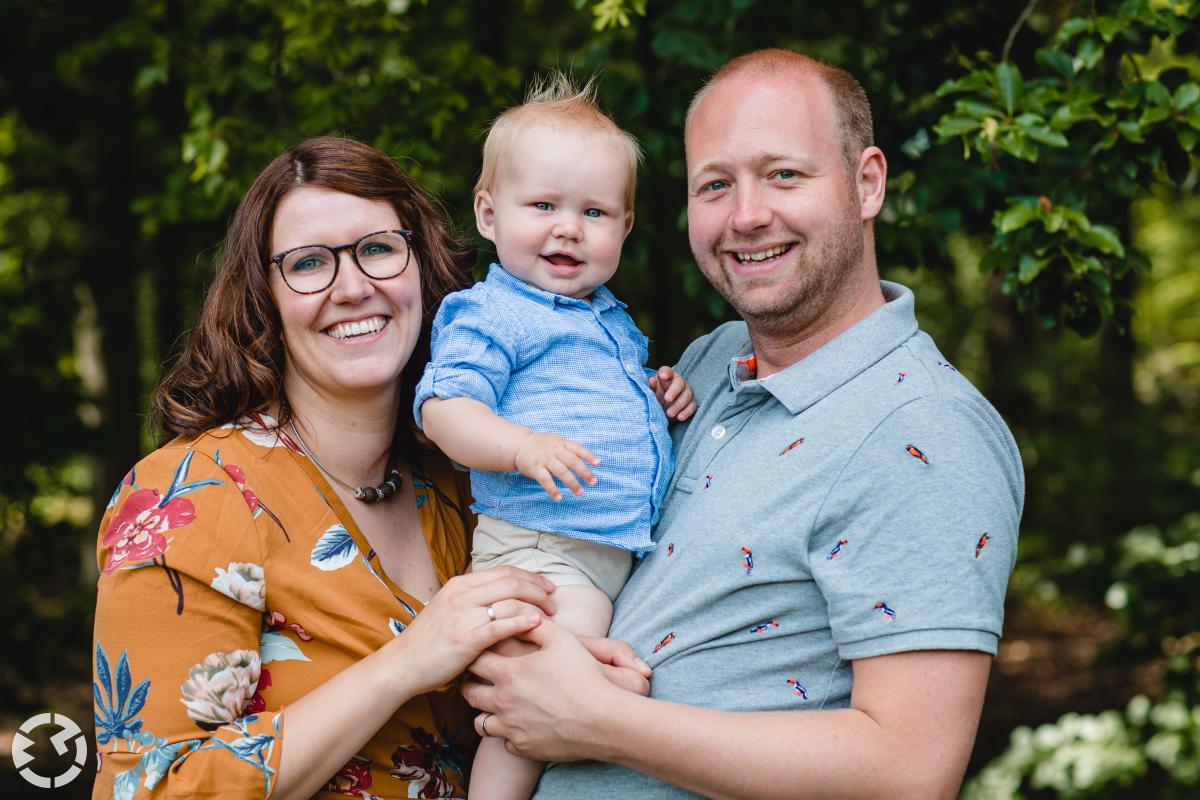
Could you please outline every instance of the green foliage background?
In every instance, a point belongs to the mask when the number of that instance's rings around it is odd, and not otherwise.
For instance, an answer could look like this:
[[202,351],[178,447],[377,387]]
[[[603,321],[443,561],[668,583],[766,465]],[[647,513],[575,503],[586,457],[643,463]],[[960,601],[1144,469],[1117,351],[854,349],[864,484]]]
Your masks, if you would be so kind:
[[[1193,796],[1200,785],[1200,615],[1194,609],[1200,574],[1200,251],[1197,140],[1200,136],[1200,4],[1192,0],[978,2],[854,0],[834,4],[801,0],[203,0],[3,1],[0,53],[0,349],[0,417],[8,422],[0,474],[0,567],[6,623],[0,634],[0,727],[49,707],[87,717],[95,525],[113,486],[153,440],[144,425],[148,391],[196,311],[232,208],[255,174],[284,147],[308,135],[336,133],[369,141],[395,157],[438,196],[465,233],[483,128],[543,66],[602,73],[601,102],[646,148],[635,223],[614,287],[654,342],[652,361],[670,363],[690,340],[731,315],[692,264],[685,232],[681,120],[688,101],[706,75],[732,56],[766,45],[795,48],[848,68],[874,101],[877,139],[890,161],[889,200],[877,229],[883,272],[916,288],[922,325],[1006,416],[1021,446],[1029,481],[1020,557],[1010,596],[1017,637],[1035,638],[1055,620],[1093,619],[1102,641],[1096,669],[1119,677],[1103,699],[1060,690],[1018,699],[993,686],[972,772],[971,796]],[[1048,726],[1017,731],[1009,743],[1010,722]]]

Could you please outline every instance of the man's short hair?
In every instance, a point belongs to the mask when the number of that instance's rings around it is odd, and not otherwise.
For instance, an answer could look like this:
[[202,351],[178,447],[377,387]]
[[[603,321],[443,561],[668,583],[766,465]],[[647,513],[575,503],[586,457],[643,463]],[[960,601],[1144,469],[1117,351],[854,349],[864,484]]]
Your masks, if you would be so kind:
[[534,79],[523,102],[501,113],[490,126],[483,147],[481,172],[474,192],[493,191],[500,161],[515,139],[532,126],[543,124],[611,137],[622,146],[628,162],[628,175],[625,199],[626,209],[632,212],[636,188],[637,169],[642,159],[642,150],[636,139],[618,126],[599,106],[596,100],[595,76],[590,78],[581,86],[576,85],[569,75],[554,69],[546,75]]
[[727,63],[711,76],[693,98],[687,111],[685,130],[689,127],[698,105],[717,84],[744,72],[753,72],[766,76],[789,70],[802,74],[814,75],[821,80],[835,114],[843,161],[847,172],[852,176],[856,173],[859,158],[863,150],[874,144],[871,108],[867,95],[858,81],[847,71],[806,55],[782,48],[771,48],[754,51],[735,58]]

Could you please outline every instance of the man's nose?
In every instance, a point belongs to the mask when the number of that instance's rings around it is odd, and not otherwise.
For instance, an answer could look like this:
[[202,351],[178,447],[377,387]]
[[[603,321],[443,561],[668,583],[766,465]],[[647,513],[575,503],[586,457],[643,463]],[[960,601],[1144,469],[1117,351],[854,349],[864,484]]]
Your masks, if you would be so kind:
[[772,212],[760,188],[752,184],[743,183],[737,190],[735,198],[736,205],[730,222],[733,229],[740,232],[747,232],[770,225]]

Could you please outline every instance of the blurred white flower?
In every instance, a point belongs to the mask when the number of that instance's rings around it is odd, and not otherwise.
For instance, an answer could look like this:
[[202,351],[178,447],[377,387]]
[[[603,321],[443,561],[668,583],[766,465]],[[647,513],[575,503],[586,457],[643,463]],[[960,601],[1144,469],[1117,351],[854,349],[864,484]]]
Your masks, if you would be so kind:
[[231,562],[226,569],[216,568],[217,575],[211,583],[211,587],[238,602],[261,611],[266,611],[266,592],[264,571],[261,565],[248,562]]
[[189,669],[188,678],[181,686],[182,702],[187,708],[187,715],[203,727],[210,730],[241,717],[257,686],[261,669],[260,654],[253,650],[236,650],[231,652],[214,652]]

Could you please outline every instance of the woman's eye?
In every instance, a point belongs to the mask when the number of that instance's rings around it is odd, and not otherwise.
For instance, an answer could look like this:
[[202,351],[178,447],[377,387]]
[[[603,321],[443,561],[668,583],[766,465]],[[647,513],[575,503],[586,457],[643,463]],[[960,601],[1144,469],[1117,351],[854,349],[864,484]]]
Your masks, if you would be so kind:
[[293,272],[306,271],[320,268],[322,264],[321,260],[315,257],[310,256],[304,258],[292,265],[291,269]]

